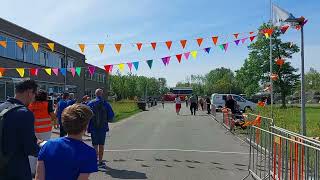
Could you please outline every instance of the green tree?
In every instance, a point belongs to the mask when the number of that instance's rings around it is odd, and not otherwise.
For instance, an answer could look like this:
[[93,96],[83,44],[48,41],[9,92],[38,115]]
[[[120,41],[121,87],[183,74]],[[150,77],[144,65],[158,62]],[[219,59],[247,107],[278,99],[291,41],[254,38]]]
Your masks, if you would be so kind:
[[309,72],[307,72],[305,76],[306,82],[306,90],[309,91],[320,91],[320,73],[315,70],[314,68],[310,68]]

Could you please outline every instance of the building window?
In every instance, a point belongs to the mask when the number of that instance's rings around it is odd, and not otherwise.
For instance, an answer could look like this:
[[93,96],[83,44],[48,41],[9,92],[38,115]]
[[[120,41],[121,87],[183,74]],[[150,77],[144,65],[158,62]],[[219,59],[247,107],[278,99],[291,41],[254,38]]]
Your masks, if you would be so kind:
[[25,59],[24,57],[25,62],[32,63],[33,61],[33,51],[34,51],[33,47],[29,44],[25,44]]
[[40,65],[41,65],[45,66],[46,64],[46,62],[48,58],[47,59],[48,56],[46,55],[48,55],[46,51],[44,50],[43,49],[40,53]]
[[7,46],[5,50],[7,51],[6,56],[7,57],[12,59],[16,59],[16,55],[15,51],[16,47],[15,41],[11,40],[13,39],[7,38]]
[[74,67],[74,63],[75,63],[74,59],[68,57],[67,68],[73,68]]

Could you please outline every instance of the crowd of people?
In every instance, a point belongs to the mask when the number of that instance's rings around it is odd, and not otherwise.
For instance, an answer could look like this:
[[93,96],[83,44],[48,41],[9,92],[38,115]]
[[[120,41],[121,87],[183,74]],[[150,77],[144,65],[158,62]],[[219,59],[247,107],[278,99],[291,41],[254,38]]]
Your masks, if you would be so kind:
[[[186,96],[184,98],[186,105],[187,109],[188,108],[190,103],[190,107],[191,115],[196,115],[196,111],[200,110],[199,109],[199,104],[200,106],[202,111],[207,110],[207,114],[211,114],[211,101],[209,97],[210,96],[208,96],[204,98],[200,97],[200,100],[197,95],[192,94],[190,97]],[[181,98],[178,94],[174,101],[175,103],[175,107],[177,115],[180,115],[181,106],[182,102]],[[162,98],[162,104],[164,108],[164,102]]]
[[[42,90],[38,90],[38,86],[36,82],[32,80],[26,80],[19,83],[15,86],[15,96],[7,99],[4,103],[0,104],[0,179],[17,180],[31,180],[34,174],[36,180],[53,179],[82,179],[80,180],[88,179],[90,174],[97,171],[99,167],[106,167],[103,160],[104,146],[107,132],[110,130],[108,124],[114,117],[114,113],[111,106],[103,97],[103,89],[97,89],[95,93],[96,98],[91,101],[89,96],[84,96],[81,101],[77,101],[72,93],[63,93],[57,104],[52,104],[52,101],[48,101],[48,95],[46,91]],[[82,137],[87,132],[91,134],[92,143],[92,147],[83,142]],[[60,132],[60,138],[51,139],[52,127],[59,128]]]

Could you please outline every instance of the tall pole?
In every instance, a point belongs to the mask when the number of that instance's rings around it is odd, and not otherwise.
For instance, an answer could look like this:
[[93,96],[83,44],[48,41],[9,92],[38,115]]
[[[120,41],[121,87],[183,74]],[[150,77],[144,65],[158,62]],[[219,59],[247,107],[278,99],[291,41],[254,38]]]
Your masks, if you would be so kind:
[[301,131],[302,135],[306,136],[306,122],[305,105],[305,86],[304,69],[304,34],[303,27],[304,27],[303,23],[300,23],[301,29]]
[[[273,81],[271,77],[271,76],[273,72],[273,66],[272,51],[273,47],[272,49],[272,34],[269,38],[270,50],[270,56],[269,54],[270,62],[270,102],[271,100],[270,104],[270,108],[271,118],[273,118]],[[270,25],[272,25],[272,0],[270,0]]]

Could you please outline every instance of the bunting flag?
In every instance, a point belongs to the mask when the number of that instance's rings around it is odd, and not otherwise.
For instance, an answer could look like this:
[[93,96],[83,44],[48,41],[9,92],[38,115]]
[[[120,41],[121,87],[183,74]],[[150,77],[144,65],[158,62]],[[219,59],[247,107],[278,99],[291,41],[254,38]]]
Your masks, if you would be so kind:
[[163,57],[162,60],[165,66],[168,65],[171,57],[169,56],[167,57]]
[[39,43],[35,42],[33,42],[31,43],[35,51],[37,52],[39,47]]
[[179,63],[180,63],[182,58],[182,54],[177,54],[176,57]]
[[200,47],[203,41],[203,38],[199,38],[195,40],[197,41],[199,47]]
[[187,41],[188,40],[180,40],[181,45],[183,49],[185,48]]
[[303,27],[308,21],[308,19],[305,19],[303,23],[302,22]]
[[279,58],[279,59],[276,60],[276,64],[280,66],[281,68],[284,63],[284,59]]
[[250,41],[252,42],[255,38],[257,36],[250,36]]
[[127,64],[131,73],[132,70],[132,66],[134,65],[130,62],[128,63]]
[[7,47],[7,42],[5,41],[0,41],[0,45],[5,48]]
[[150,69],[152,68],[153,60],[148,60],[146,61]]
[[120,52],[121,48],[122,45],[120,44],[115,44],[115,47],[118,53]]
[[236,40],[234,41],[237,46],[238,46],[238,45],[240,41],[241,40]]
[[296,25],[295,28],[296,30],[300,30],[301,28],[301,26],[300,25]]
[[93,76],[93,75],[95,71],[95,66],[89,66],[88,69],[91,76]]
[[197,55],[197,51],[193,50],[195,51],[191,51],[190,53],[193,58],[196,59]]
[[81,67],[76,67],[76,72],[79,77],[80,77],[81,73]]
[[188,59],[190,54],[190,52],[185,52],[187,53],[184,53],[185,58]]
[[220,50],[224,50],[224,47],[222,43],[221,45],[218,46],[222,49]]
[[104,66],[105,70],[108,74],[112,72],[113,65],[106,65]]
[[217,46],[218,37],[219,36],[214,36],[213,38],[212,36],[212,40],[215,46],[216,44]]
[[38,74],[38,69],[36,68],[31,68],[30,71],[30,75],[33,76],[37,76]]
[[246,43],[245,42],[248,38],[247,37],[242,39],[241,40],[242,44]]
[[75,76],[76,72],[75,68],[70,68],[70,70],[72,74],[73,78]]
[[25,70],[23,69],[25,68],[16,68],[16,71],[19,73],[20,77],[24,77]]
[[22,49],[23,47],[23,43],[24,45],[23,41],[16,41],[17,46]]
[[136,44],[139,51],[141,50],[142,44],[143,43],[138,43]]
[[118,64],[118,69],[119,67],[120,72],[123,72],[125,66],[122,62],[121,64]]
[[168,49],[169,50],[170,50],[172,43],[172,41],[167,41],[165,42]]
[[280,29],[283,34],[287,31],[290,26],[288,25],[284,25],[286,26],[282,26]]
[[234,33],[236,34],[233,34],[236,40],[237,38],[238,40],[239,33]]
[[272,35],[273,31],[273,29],[269,28],[270,29],[266,29],[262,30],[262,33],[266,36],[264,37],[268,38]]
[[133,64],[136,70],[138,70],[139,64],[138,60],[137,62],[133,62]]
[[53,53],[54,49],[55,44],[53,43],[47,43],[48,47],[50,48]]
[[224,50],[227,51],[229,43],[225,43],[224,45],[223,43]]
[[3,77],[5,72],[5,68],[0,68],[0,77]]
[[52,68],[53,73],[54,73],[57,77],[59,73],[59,69],[57,68]]
[[82,53],[84,53],[85,49],[85,44],[78,44],[79,47]]
[[254,34],[254,31],[252,31],[248,33],[251,35]]
[[101,53],[103,53],[105,46],[105,44],[98,44],[98,46],[100,50]]
[[156,42],[152,42],[151,45],[154,51],[156,49],[157,43]]
[[52,74],[51,68],[46,68],[44,69],[47,74],[50,75]]
[[60,73],[64,76],[66,76],[66,68],[60,68]]
[[208,48],[203,49],[205,50],[205,53],[206,51],[209,55],[211,49],[209,46]]

